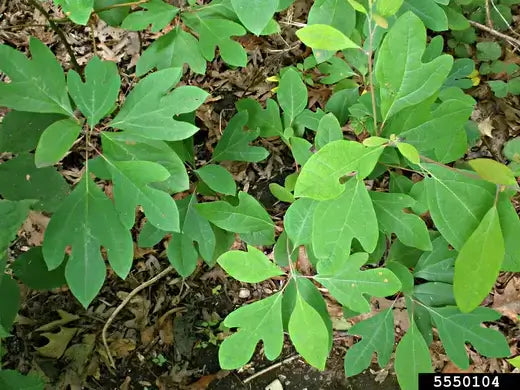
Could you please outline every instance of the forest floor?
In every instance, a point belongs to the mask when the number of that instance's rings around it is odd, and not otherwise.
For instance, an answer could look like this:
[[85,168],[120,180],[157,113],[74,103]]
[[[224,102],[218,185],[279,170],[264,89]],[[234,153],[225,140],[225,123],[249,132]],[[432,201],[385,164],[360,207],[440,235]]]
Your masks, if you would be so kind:
[[[228,278],[218,266],[212,269],[201,263],[193,275],[185,280],[172,273],[138,293],[115,318],[108,330],[108,342],[116,364],[111,368],[101,340],[102,329],[110,316],[128,293],[166,268],[165,242],[153,248],[135,248],[135,262],[132,272],[124,282],[111,272],[100,293],[86,311],[66,288],[45,293],[23,288],[21,309],[11,338],[5,339],[6,355],[2,357],[3,366],[25,372],[39,372],[57,389],[182,389],[199,390],[210,389],[293,390],[398,388],[394,373],[390,368],[369,370],[353,378],[345,378],[343,364],[344,350],[355,341],[345,331],[361,318],[343,320],[339,306],[332,301],[328,302],[335,329],[334,347],[325,372],[319,372],[303,362],[288,343],[279,359],[274,362],[267,361],[259,347],[252,362],[238,371],[229,372],[221,370],[218,363],[218,344],[227,334],[220,326],[221,320],[235,308],[272,293],[277,287],[272,281],[249,286]],[[278,73],[280,68],[300,62],[309,54],[295,37],[292,22],[305,22],[312,1],[298,0],[289,10],[279,15],[283,33],[268,37],[245,36],[239,40],[248,51],[250,59],[247,68],[230,69],[218,59],[209,64],[206,75],[187,74],[182,83],[199,86],[212,95],[197,113],[197,124],[201,129],[195,139],[198,160],[204,162],[230,117],[235,113],[235,100],[248,96],[262,101],[272,96],[273,85],[264,80]],[[71,44],[80,65],[85,64],[95,53],[103,59],[118,62],[123,80],[123,90],[128,90],[136,81],[133,69],[142,48],[162,34],[136,33],[110,27],[95,18],[91,26],[83,27],[67,22],[60,25]],[[469,153],[469,157],[491,156],[503,162],[501,151],[504,143],[520,132],[520,106],[518,96],[496,99],[487,86],[483,83],[469,91],[479,102],[472,118],[481,124],[482,140]],[[46,26],[45,17],[22,0],[0,0],[0,42],[26,52],[29,36],[35,36],[50,47],[68,70],[70,60],[58,36]],[[293,170],[288,151],[279,140],[261,140],[272,155],[262,164],[239,163],[228,166],[240,187],[260,200],[274,218],[283,215],[284,207],[273,198],[268,189],[269,182],[280,182]],[[503,318],[493,325],[503,331],[512,345],[519,344],[520,275],[502,274],[486,304],[502,312]],[[34,246],[41,245],[48,215],[32,212],[11,249],[12,257]],[[504,359],[484,359],[468,348],[471,360],[470,372],[505,372],[510,369]],[[78,177],[83,160],[79,149],[68,155],[60,169],[68,178]],[[435,369],[446,372],[459,372],[445,355],[438,341],[431,348]],[[309,89],[309,108],[323,107],[331,92],[330,87],[318,84]],[[398,340],[408,326],[406,313],[396,315]],[[375,307],[385,307],[389,302],[381,298],[372,302]],[[54,17],[64,16],[44,3]]]

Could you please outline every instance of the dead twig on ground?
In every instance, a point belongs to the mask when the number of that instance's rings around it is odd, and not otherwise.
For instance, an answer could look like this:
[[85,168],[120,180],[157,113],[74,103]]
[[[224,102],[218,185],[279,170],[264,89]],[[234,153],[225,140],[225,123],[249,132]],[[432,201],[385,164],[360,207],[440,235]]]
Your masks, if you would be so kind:
[[493,29],[487,26],[477,22],[470,20],[469,19],[469,23],[473,26],[479,29],[487,32],[495,36],[504,40],[512,45],[516,48],[520,48],[520,40],[507,35]]
[[268,372],[292,361],[298,358],[300,358],[300,355],[294,355],[268,367],[254,374],[247,378],[243,381],[243,385],[262,375]]
[[113,321],[117,315],[130,301],[134,296],[144,289],[152,285],[159,280],[173,271],[175,270],[172,266],[168,266],[168,267],[152,278],[137,287],[128,294],[128,295],[114,311],[109,318],[105,324],[102,331],[102,341],[104,346],[110,363],[112,367],[115,367],[115,363],[112,356],[108,345],[107,338],[106,334],[108,329]]

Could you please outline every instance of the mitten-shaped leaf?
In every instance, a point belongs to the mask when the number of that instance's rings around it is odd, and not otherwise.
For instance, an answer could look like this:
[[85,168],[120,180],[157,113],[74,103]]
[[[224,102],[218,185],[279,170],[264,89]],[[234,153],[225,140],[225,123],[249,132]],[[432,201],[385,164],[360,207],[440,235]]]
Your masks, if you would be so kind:
[[370,195],[380,228],[388,235],[395,233],[401,242],[407,246],[417,248],[426,251],[430,251],[432,246],[426,225],[422,219],[415,214],[407,213],[404,210],[409,207],[413,206],[416,202],[413,198],[405,194],[393,193],[370,192]]
[[314,214],[312,230],[312,241],[314,252],[318,258],[331,259],[348,257],[353,238],[357,238],[367,252],[372,252],[376,247],[379,234],[378,223],[370,197],[363,181],[353,177],[346,183],[344,192],[336,199],[319,202],[316,207]]
[[118,73],[117,66],[114,62],[106,61],[101,61],[98,57],[94,57],[87,65],[85,69],[85,73],[86,83],[82,82],[80,75],[73,70],[69,71],[67,79],[68,89],[74,101],[83,114],[87,118],[87,122],[92,129],[99,121],[113,109],[118,97],[121,81]]
[[259,136],[263,137],[283,136],[283,128],[280,116],[280,110],[277,103],[271,99],[266,99],[266,108],[263,109],[258,101],[249,98],[239,100],[236,104],[237,111],[247,111],[248,115],[247,127],[252,130],[260,130]]
[[422,56],[425,50],[426,38],[426,30],[420,19],[411,12],[407,12],[396,21],[385,38],[379,50],[375,70],[376,77],[379,84],[381,100],[381,111],[384,121],[405,108],[419,103],[431,96],[441,87],[448,75],[453,63],[452,57],[448,55],[441,55],[425,65],[422,61]]
[[138,205],[142,206],[146,216],[153,225],[162,230],[172,232],[177,232],[180,230],[179,223],[179,215],[177,207],[172,197],[167,193],[155,188],[151,187],[150,183],[163,181],[169,177],[169,172],[162,165],[148,161],[113,161],[107,160],[106,164],[111,174],[114,186],[113,190],[115,206],[119,213],[124,226],[128,229],[135,223],[135,210]]
[[371,173],[385,147],[383,146],[368,148],[357,142],[344,140],[339,140],[327,144],[318,152],[310,157],[303,167],[301,173],[298,178],[295,190],[295,197],[307,197],[318,200],[324,200],[333,199],[339,196],[345,189],[345,185],[340,182],[341,178],[356,171],[360,178],[364,178]]
[[23,53],[6,45],[0,45],[0,71],[6,74],[10,79],[11,83],[0,83],[0,105],[22,111],[46,113],[57,113],[72,116],[73,112],[66,89],[65,79],[62,68],[49,48],[36,38],[31,38],[29,44],[32,60],[28,59]]
[[362,340],[358,342],[348,349],[345,359],[344,368],[347,376],[353,376],[361,372],[371,365],[373,352],[377,352],[379,366],[382,368],[388,363],[393,350],[395,337],[394,334],[393,308],[389,308],[371,317],[356,324],[348,331],[350,335],[355,335],[362,336]]
[[101,245],[106,249],[109,262],[114,270],[120,277],[125,278],[131,268],[133,256],[133,247],[131,234],[121,223],[117,212],[112,203],[88,176],[88,171],[83,177],[70,196],[63,201],[60,207],[53,215],[45,232],[43,250],[44,257],[50,271],[56,268],[63,262],[66,247],[70,247],[70,255],[66,268],[65,275],[71,292],[86,308],[99,291],[105,278],[105,263],[100,251]]
[[189,123],[175,120],[172,116],[193,111],[203,103],[208,94],[199,88],[193,87],[181,87],[170,92],[171,88],[180,80],[182,69],[178,68],[169,68],[152,74],[143,79],[135,86],[126,99],[120,111],[110,124],[110,126],[151,139],[159,140],[176,141],[186,139],[198,131],[197,127]]
[[500,225],[498,212],[496,206],[492,206],[484,216],[478,226],[468,239],[460,250],[459,254],[455,262],[454,285],[454,293],[457,305],[463,312],[469,312],[476,308],[486,297],[492,288],[498,276],[505,252],[504,241]]
[[178,13],[179,9],[160,0],[150,0],[139,6],[145,9],[143,10],[131,13],[124,19],[121,25],[123,29],[135,31],[146,29],[151,24],[151,32],[158,32],[168,25],[176,15]]
[[214,150],[212,159],[215,161],[236,161],[257,162],[266,158],[270,154],[265,148],[256,146],[250,146],[249,143],[257,138],[259,134],[259,130],[249,131],[244,131],[243,128],[248,121],[248,115],[247,111],[241,111],[231,119],[222,136]]
[[359,268],[368,260],[368,254],[364,253],[355,253],[342,263],[342,267],[330,273],[319,273],[314,279],[329,289],[330,294],[336,298],[342,305],[346,306],[356,312],[362,313],[370,310],[370,304],[364,296],[364,294],[380,297],[388,296],[397,292],[401,286],[399,279],[389,270],[384,268],[376,268],[363,271]]
[[274,243],[274,225],[269,215],[256,199],[244,192],[239,192],[238,197],[239,202],[237,206],[233,206],[227,202],[221,201],[199,204],[195,207],[203,217],[207,218],[210,222],[223,229],[232,232],[240,233],[263,232],[267,233],[266,245]]
[[462,313],[455,307],[443,307],[439,308],[427,308],[438,330],[441,341],[450,359],[460,368],[465,369],[469,368],[469,361],[466,349],[466,342],[470,343],[482,355],[488,357],[504,357],[510,354],[508,344],[505,338],[498,330],[487,328],[481,326],[481,322],[495,321],[500,318],[500,314],[488,308],[480,307],[470,313]]
[[486,213],[492,206],[495,198],[496,186],[481,180],[471,178],[464,174],[433,164],[422,164],[432,174],[432,178],[425,178],[428,204],[430,212],[436,227],[442,235],[456,250],[460,251],[467,240],[477,227]]
[[192,35],[178,27],[154,41],[143,53],[139,59],[136,66],[136,75],[141,76],[154,68],[162,70],[172,67],[183,67],[186,63],[195,73],[204,74],[206,70],[206,61],[201,52],[198,41]]
[[241,307],[227,316],[224,321],[225,326],[231,328],[240,328],[238,332],[225,339],[221,345],[219,351],[219,360],[220,364],[223,369],[235,369],[240,367],[247,363],[251,358],[258,342],[262,340],[266,357],[270,360],[274,360],[281,353],[283,345],[282,304],[282,293],[278,293],[257,302]]
[[283,275],[284,273],[280,268],[270,261],[264,253],[252,246],[248,246],[248,251],[230,251],[225,253],[218,258],[217,261],[224,270],[234,278],[242,282],[253,283],[258,283],[275,276]]

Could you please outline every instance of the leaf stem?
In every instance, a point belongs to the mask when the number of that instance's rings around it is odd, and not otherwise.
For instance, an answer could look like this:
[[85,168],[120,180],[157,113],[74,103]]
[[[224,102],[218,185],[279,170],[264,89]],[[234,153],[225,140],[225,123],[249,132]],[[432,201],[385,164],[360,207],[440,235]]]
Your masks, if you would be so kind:
[[[367,55],[368,57],[368,68],[371,98],[373,114],[374,130],[377,135],[381,134],[377,126],[377,110],[373,77],[373,58],[372,60],[373,52],[373,35],[375,31],[372,28],[372,10],[373,0],[369,0],[368,28],[369,32],[369,46]],[[377,26],[374,27],[377,29]]]
[[130,2],[124,3],[114,4],[94,10],[93,12],[95,13],[99,13],[105,11],[116,8],[137,5],[148,2],[150,0],[139,0],[137,1]]
[[48,21],[51,28],[58,36],[62,42],[68,54],[69,54],[71,63],[75,71],[83,78],[82,70],[76,59],[75,55],[65,36],[63,32],[56,24],[49,14],[41,4],[36,0],[28,0],[30,4],[31,4],[43,14]]

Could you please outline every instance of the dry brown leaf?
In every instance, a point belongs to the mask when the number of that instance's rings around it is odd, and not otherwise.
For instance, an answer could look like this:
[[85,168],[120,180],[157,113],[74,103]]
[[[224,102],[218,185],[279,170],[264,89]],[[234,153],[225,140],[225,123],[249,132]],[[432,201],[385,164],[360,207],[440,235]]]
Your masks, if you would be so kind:
[[487,118],[478,123],[478,128],[481,134],[488,137],[493,138],[492,132],[494,129],[494,127],[492,123],[494,121],[490,118],[492,117],[487,117]]
[[121,358],[126,357],[130,354],[131,351],[135,350],[136,344],[134,340],[120,338],[111,342],[109,347],[111,352],[113,356]]

